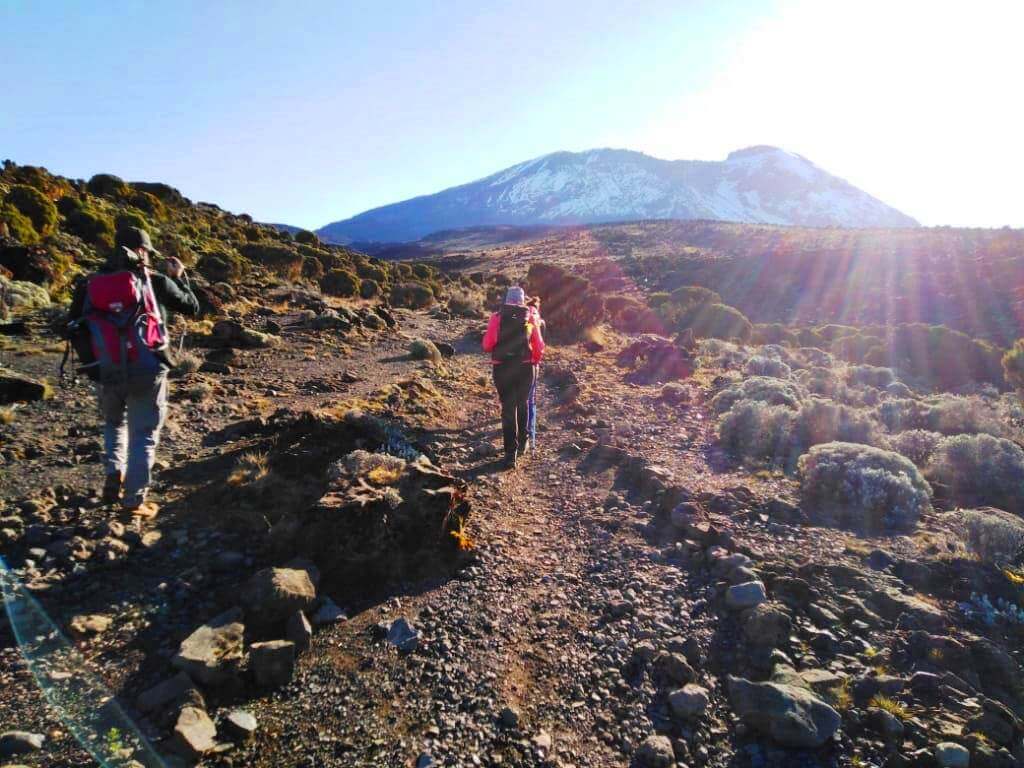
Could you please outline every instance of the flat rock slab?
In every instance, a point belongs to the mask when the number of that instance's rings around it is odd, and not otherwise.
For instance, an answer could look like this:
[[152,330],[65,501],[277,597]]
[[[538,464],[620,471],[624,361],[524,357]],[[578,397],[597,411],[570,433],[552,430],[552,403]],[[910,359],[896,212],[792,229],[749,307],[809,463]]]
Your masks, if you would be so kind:
[[242,589],[241,601],[248,615],[257,623],[268,624],[285,620],[298,611],[305,611],[312,607],[316,599],[316,590],[308,572],[304,569],[282,568],[266,568],[255,573]]
[[767,682],[759,683],[736,677],[730,677],[728,685],[729,697],[734,711],[747,725],[768,736],[782,746],[798,748],[817,748],[826,743],[841,726],[841,717],[835,710],[808,690],[802,687]]
[[245,628],[241,621],[243,612],[237,607],[223,613],[201,626],[182,642],[178,652],[171,662],[174,667],[188,674],[192,679],[207,685],[220,685],[236,675],[243,655],[243,639]]

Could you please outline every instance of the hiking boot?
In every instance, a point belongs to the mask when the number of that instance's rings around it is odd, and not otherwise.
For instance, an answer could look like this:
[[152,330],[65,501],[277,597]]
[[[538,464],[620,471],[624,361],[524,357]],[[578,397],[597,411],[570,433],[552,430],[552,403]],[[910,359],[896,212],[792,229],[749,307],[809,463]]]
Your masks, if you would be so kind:
[[516,467],[517,460],[515,452],[506,456],[503,463],[503,468],[507,470],[514,470]]
[[149,501],[143,501],[136,504],[125,505],[122,510],[136,518],[150,520],[155,518],[159,512],[159,507],[155,502]]
[[103,487],[101,500],[105,504],[113,504],[120,501],[122,488],[122,474],[118,472],[107,474]]

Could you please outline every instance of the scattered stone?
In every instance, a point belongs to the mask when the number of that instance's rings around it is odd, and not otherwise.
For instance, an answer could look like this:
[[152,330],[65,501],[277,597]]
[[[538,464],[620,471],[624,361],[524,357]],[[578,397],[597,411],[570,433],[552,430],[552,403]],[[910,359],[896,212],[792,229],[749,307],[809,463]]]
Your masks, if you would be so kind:
[[520,713],[514,708],[506,706],[501,711],[499,715],[499,721],[504,728],[513,729],[518,728],[521,718]]
[[966,748],[959,744],[952,742],[938,743],[935,749],[935,758],[940,768],[969,768],[970,762],[970,753]]
[[241,590],[241,601],[248,615],[257,623],[270,624],[286,619],[297,611],[305,611],[312,606],[316,598],[315,588],[306,570],[283,568],[266,568],[254,574]]
[[904,726],[901,720],[890,712],[879,708],[872,707],[868,709],[868,724],[888,742],[893,743],[902,738],[904,731]]
[[639,768],[672,768],[675,764],[675,756],[670,739],[664,735],[653,734],[642,743],[636,754],[636,763]]
[[287,640],[275,640],[265,642],[253,643],[250,649],[250,662],[257,684],[269,688],[276,688],[285,685],[291,681],[294,672],[295,660],[295,644]]
[[777,647],[783,644],[788,640],[791,630],[791,617],[778,606],[770,603],[762,603],[750,609],[743,616],[743,631],[747,641],[754,645]]
[[312,621],[314,625],[318,626],[336,623],[347,620],[347,614],[334,601],[326,597],[321,602],[320,607],[314,615]]
[[553,740],[551,734],[542,730],[533,737],[531,741],[534,748],[541,756],[545,756],[550,753],[553,744]]
[[685,721],[698,719],[705,713],[710,701],[707,689],[695,684],[687,684],[682,689],[672,692],[669,696],[669,703],[673,713],[678,718]]
[[112,623],[112,618],[101,614],[75,616],[70,623],[70,629],[76,634],[81,636],[92,635],[99,635],[106,631]]
[[388,630],[386,638],[388,642],[394,645],[399,651],[407,653],[415,650],[418,646],[420,638],[420,633],[411,624],[406,618],[402,617],[393,622]]
[[730,586],[725,593],[725,605],[732,610],[744,610],[752,608],[764,602],[767,598],[765,587],[761,581],[752,581]]
[[173,743],[175,750],[188,759],[197,760],[216,747],[216,727],[205,711],[197,707],[185,706],[181,710],[174,728]]
[[312,639],[312,628],[308,620],[302,611],[298,611],[289,618],[286,627],[286,638],[293,643],[297,654],[305,653],[311,647]]
[[728,689],[730,701],[735,712],[747,725],[770,737],[782,746],[802,748],[817,748],[827,742],[838,729],[841,723],[840,715],[831,707],[808,690],[800,687],[767,682],[759,683],[736,677],[729,677]]
[[194,684],[190,677],[184,672],[179,672],[178,674],[161,682],[139,695],[136,701],[136,705],[141,712],[146,713],[155,712],[162,709],[173,701],[181,700],[190,690],[194,688]]
[[0,759],[30,753],[42,749],[46,737],[42,734],[14,730],[0,734]]
[[409,353],[411,358],[419,360],[441,361],[442,355],[438,348],[432,341],[424,339],[417,339],[410,343]]
[[238,607],[221,614],[200,627],[181,643],[178,653],[172,660],[172,665],[200,683],[208,685],[219,685],[236,676],[243,654],[243,637],[245,628],[241,621],[243,612]]
[[696,678],[696,674],[682,653],[671,652],[658,655],[653,661],[654,672],[657,677],[675,685],[681,685],[692,682]]
[[52,394],[50,389],[46,383],[5,368],[0,368],[0,404],[4,405],[16,402],[36,401],[48,398]]
[[225,719],[225,724],[229,737],[236,741],[247,742],[253,738],[258,728],[258,723],[256,717],[247,711],[241,710],[233,710]]

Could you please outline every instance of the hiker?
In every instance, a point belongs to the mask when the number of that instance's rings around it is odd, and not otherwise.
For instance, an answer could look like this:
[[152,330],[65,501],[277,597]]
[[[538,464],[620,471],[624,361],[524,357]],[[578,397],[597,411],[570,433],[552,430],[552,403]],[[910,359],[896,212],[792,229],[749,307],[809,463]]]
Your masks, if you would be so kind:
[[528,442],[527,405],[536,374],[536,368],[543,356],[544,344],[539,324],[530,321],[534,316],[527,310],[524,290],[516,285],[508,288],[502,309],[491,316],[483,342],[483,350],[491,354],[494,382],[501,404],[501,415],[506,469],[515,468],[517,457],[525,453]]
[[[535,365],[534,375],[527,407],[528,417],[529,451],[536,451],[536,425],[537,421],[536,394],[539,378],[539,365]],[[527,299],[526,303],[530,317],[530,322],[534,323],[541,331],[542,335],[546,330],[546,324],[540,314],[540,305],[541,301],[539,295]]]
[[105,478],[102,497],[108,505],[121,501],[123,509],[139,517],[154,517],[157,512],[156,504],[146,502],[156,451],[167,408],[167,371],[173,366],[168,355],[168,310],[191,316],[199,313],[199,303],[188,282],[183,264],[174,257],[165,262],[165,275],[151,270],[151,258],[158,255],[145,229],[127,228],[118,233],[116,247],[102,268],[78,286],[69,311],[69,335],[84,364],[80,368],[96,381],[99,405],[104,424]]

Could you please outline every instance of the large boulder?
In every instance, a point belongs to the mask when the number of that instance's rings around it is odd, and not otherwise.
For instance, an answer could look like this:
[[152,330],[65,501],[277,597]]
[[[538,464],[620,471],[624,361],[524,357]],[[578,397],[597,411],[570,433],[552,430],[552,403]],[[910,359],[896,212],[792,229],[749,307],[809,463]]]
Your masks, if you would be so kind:
[[234,608],[219,615],[197,629],[181,643],[179,650],[172,660],[172,665],[200,683],[208,685],[219,685],[227,682],[236,676],[243,656],[243,638],[245,630],[241,609]]
[[249,617],[257,623],[268,624],[285,620],[299,611],[305,611],[312,607],[316,599],[316,591],[307,570],[287,568],[265,568],[252,576],[242,589],[240,599]]
[[806,688],[768,682],[759,683],[737,677],[730,677],[728,683],[729,698],[734,711],[747,725],[771,738],[782,746],[798,748],[816,748],[825,744],[841,726],[841,716],[832,708]]

